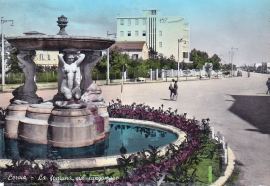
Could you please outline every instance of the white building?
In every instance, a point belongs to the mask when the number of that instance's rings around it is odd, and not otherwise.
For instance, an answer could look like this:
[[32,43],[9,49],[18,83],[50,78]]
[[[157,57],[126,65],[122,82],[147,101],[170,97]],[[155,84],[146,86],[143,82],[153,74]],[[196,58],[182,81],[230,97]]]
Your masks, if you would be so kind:
[[151,48],[155,51],[162,54],[168,58],[173,55],[176,61],[182,61],[189,62],[189,53],[190,49],[189,47],[190,43],[189,24],[184,22],[184,18],[180,16],[158,16],[158,10],[143,10],[141,16],[125,16],[117,17],[117,41],[145,41],[149,49]]

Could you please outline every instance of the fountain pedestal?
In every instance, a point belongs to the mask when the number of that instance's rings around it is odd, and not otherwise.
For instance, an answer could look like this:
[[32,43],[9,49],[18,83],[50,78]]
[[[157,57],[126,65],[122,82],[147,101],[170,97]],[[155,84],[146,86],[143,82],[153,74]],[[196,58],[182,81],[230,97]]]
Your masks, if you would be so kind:
[[42,103],[44,104],[33,104],[29,106],[26,113],[26,117],[22,119],[19,121],[18,132],[18,139],[32,143],[41,144],[47,144],[47,135],[48,129],[49,123],[48,125],[48,120],[51,114],[52,109],[54,108],[52,104],[47,104]]
[[5,122],[5,134],[4,132],[5,137],[13,139],[18,139],[18,128],[20,120],[25,118],[26,112],[29,106],[29,104],[12,104],[7,107],[7,116]]
[[52,111],[49,128],[49,133],[50,137],[49,141],[52,146],[57,147],[79,147],[88,146],[98,142],[104,139],[107,135],[104,130],[100,132],[100,122],[91,112],[87,107],[83,109],[56,109]]

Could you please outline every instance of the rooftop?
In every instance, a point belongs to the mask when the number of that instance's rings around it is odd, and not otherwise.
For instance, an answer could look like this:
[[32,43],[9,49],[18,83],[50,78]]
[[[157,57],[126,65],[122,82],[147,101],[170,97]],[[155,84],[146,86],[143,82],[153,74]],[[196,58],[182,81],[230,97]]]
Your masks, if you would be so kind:
[[121,49],[130,50],[142,50],[144,45],[147,43],[144,41],[117,41],[117,42],[113,44],[110,48],[111,49],[115,47],[117,47]]

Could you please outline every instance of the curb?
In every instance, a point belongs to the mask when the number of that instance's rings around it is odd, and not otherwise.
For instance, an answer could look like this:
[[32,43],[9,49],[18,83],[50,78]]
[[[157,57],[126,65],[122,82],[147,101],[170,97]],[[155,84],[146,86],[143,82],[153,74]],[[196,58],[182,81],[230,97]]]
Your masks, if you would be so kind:
[[224,173],[224,176],[222,176],[216,181],[213,183],[209,185],[211,186],[223,186],[232,174],[235,166],[235,156],[231,148],[229,146],[228,149],[228,164]]

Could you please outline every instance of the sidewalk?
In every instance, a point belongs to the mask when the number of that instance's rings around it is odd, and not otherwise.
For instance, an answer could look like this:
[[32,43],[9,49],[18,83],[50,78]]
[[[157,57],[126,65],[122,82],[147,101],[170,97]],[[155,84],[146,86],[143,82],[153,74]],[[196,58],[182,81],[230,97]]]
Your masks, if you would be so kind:
[[[137,81],[133,79],[127,79],[127,80],[123,82],[123,84],[132,84],[151,83],[155,83],[170,82],[173,80],[171,79],[177,80],[177,77],[170,77],[166,78],[160,78],[157,80],[153,79],[152,81],[150,78],[145,78],[145,81]],[[227,78],[231,78],[227,76],[228,77],[222,76],[209,78],[207,77],[202,77],[202,78],[191,76],[187,76],[189,77],[180,77],[178,78],[178,82],[185,81],[189,81],[208,80],[218,79]],[[47,83],[37,83],[37,86],[38,90],[55,89],[57,89],[57,82],[49,82]],[[17,88],[18,87],[22,85],[23,84],[6,84],[6,88],[5,92],[11,92]],[[111,81],[110,85],[117,85],[122,84],[122,79],[117,79],[115,80],[109,80]],[[106,85],[106,80],[94,80],[92,81],[98,85]],[[0,94],[2,93],[4,92],[0,92]]]

